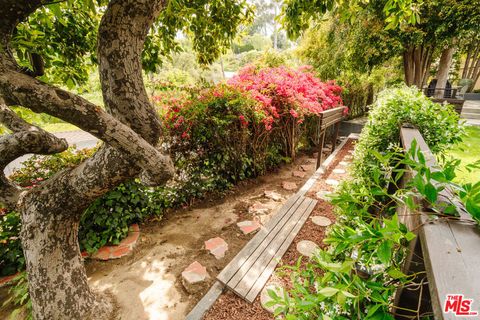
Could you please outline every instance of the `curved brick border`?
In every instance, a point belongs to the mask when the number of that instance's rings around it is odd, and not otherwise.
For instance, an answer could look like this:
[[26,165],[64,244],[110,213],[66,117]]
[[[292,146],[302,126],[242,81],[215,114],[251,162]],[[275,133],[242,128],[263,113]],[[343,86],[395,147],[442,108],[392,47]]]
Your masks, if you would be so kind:
[[21,273],[19,272],[16,273],[12,275],[0,277],[0,287],[2,287],[8,284],[9,283],[16,277]]
[[113,246],[104,246],[100,248],[97,252],[90,256],[89,256],[87,252],[82,252],[82,257],[92,259],[106,261],[106,260],[117,259],[128,255],[133,252],[133,250],[137,243],[140,233],[138,224],[133,224],[130,228],[128,236],[124,239],[117,245]]

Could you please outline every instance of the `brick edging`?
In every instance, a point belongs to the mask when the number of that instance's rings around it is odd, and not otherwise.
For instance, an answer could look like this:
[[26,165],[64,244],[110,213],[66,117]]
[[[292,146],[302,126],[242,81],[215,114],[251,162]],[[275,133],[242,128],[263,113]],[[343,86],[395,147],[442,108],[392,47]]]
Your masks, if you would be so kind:
[[111,246],[105,246],[101,247],[98,251],[91,255],[90,255],[85,251],[81,253],[82,257],[97,260],[105,261],[114,259],[118,259],[128,255],[132,253],[134,248],[136,245],[140,234],[140,230],[138,224],[134,224],[130,226],[128,236],[124,239],[117,245]]

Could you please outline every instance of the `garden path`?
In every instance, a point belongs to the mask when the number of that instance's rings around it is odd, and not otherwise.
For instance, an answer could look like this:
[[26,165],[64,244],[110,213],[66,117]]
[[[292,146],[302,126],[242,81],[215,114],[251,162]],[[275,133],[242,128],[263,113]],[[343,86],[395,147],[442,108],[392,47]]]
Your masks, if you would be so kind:
[[461,116],[465,119],[467,124],[471,125],[480,126],[480,100],[466,100],[463,107]]
[[[276,270],[286,265],[295,265],[300,257],[306,255],[311,256],[313,251],[319,247],[325,249],[326,245],[323,241],[327,227],[335,222],[335,216],[333,212],[333,207],[328,201],[327,195],[333,191],[340,181],[348,179],[348,167],[351,162],[354,145],[354,141],[347,141],[344,147],[340,149],[323,176],[307,191],[306,196],[320,200],[309,217],[297,235],[287,251],[283,256]],[[275,272],[266,284],[262,293],[252,304],[247,302],[230,291],[225,291],[206,314],[203,320],[274,320],[272,312],[276,307],[264,308],[261,304],[271,300],[266,293],[265,288],[276,290],[278,292],[283,292],[283,288],[291,287],[289,271],[283,269],[281,273]],[[305,264],[305,257],[302,263]]]
[[[116,298],[118,303],[118,319],[153,320],[184,319],[189,310],[196,304],[212,284],[216,276],[252,237],[254,233],[244,234],[237,222],[258,221],[263,224],[313,173],[315,169],[314,157],[301,156],[292,164],[283,166],[278,170],[256,179],[243,182],[221,199],[211,199],[185,209],[171,211],[160,221],[149,221],[140,226],[141,235],[133,254],[121,259],[104,262],[88,260],[86,264],[90,284],[98,290],[111,292]],[[207,279],[192,286],[182,284],[182,273],[188,266],[190,270],[202,270],[195,261],[205,267],[208,275]],[[215,252],[225,257],[217,257],[205,249],[205,241],[223,243],[217,237],[222,239],[229,245],[226,252]],[[297,186],[291,190],[287,190],[285,182],[293,183]],[[299,175],[298,170],[304,171],[306,175]],[[276,198],[277,193],[282,199]]]

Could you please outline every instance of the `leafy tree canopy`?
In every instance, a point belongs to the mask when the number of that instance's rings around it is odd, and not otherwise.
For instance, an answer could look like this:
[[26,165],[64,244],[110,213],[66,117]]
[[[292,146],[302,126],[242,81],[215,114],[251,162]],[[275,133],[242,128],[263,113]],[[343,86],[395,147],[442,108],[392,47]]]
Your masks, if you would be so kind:
[[[45,62],[45,73],[43,80],[53,83],[65,84],[70,88],[88,81],[89,67],[96,65],[96,46],[98,25],[108,0],[70,0],[58,2],[45,1],[43,6],[17,27],[12,43],[12,46],[21,65],[30,68],[32,64],[32,53],[41,56]],[[231,40],[236,34],[238,26],[250,22],[253,16],[253,8],[244,0],[219,0],[207,1],[171,0],[161,13],[145,42],[145,46],[142,57],[144,71],[154,72],[161,63],[164,57],[181,50],[177,37],[181,33],[192,38],[193,49],[197,52],[197,59],[202,64],[207,64],[213,61],[230,46]]]

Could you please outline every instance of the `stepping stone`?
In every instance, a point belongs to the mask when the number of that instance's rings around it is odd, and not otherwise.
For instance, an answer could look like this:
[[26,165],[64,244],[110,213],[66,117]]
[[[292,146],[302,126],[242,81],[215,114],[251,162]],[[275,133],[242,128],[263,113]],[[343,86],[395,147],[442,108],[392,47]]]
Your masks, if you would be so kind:
[[283,183],[282,181],[282,186],[285,190],[292,191],[297,190],[297,184],[293,182],[284,181]]
[[285,293],[284,289],[281,285],[273,283],[272,284],[266,285],[262,290],[260,297],[260,302],[263,308],[267,311],[273,314],[278,307],[280,307],[280,305],[267,306],[266,304],[271,301],[273,300],[268,293],[269,290],[273,290],[276,294],[278,296],[283,297]]
[[271,199],[275,201],[280,201],[284,198],[280,194],[274,191],[264,191],[264,196],[267,198]]
[[319,248],[319,246],[315,243],[311,241],[307,240],[303,240],[299,242],[296,247],[298,252],[304,256],[310,257],[310,258],[314,256],[314,254]]
[[261,214],[265,214],[269,212],[270,208],[264,204],[258,202],[256,203],[255,203],[248,208],[248,212],[251,214],[259,215]]
[[332,223],[332,222],[329,218],[322,216],[314,216],[311,218],[313,223],[319,226],[324,227],[330,226]]
[[339,162],[339,165],[344,166],[348,166],[349,164],[349,162],[343,161]]
[[351,160],[354,158],[350,155],[348,155],[343,158],[346,160]]
[[244,234],[246,235],[258,230],[261,226],[259,222],[257,221],[243,221],[238,223],[237,224],[237,225]]
[[334,186],[338,186],[339,185],[339,181],[338,181],[334,179],[328,179],[324,182],[328,185]]
[[325,201],[329,201],[331,200],[330,197],[327,196],[333,193],[332,192],[324,190],[322,190],[318,192],[317,191],[316,196],[317,198]]
[[304,178],[306,174],[304,173],[306,172],[298,171],[293,171],[292,174],[294,177],[303,178]]
[[207,284],[204,280],[208,277],[208,273],[205,267],[198,262],[199,261],[195,261],[187,267],[182,273],[182,283],[184,287],[188,293],[193,294],[202,291],[207,288]]
[[228,245],[222,238],[218,237],[205,241],[205,248],[210,251],[210,253],[214,255],[216,259],[220,259],[224,257],[225,253],[228,249]]
[[182,273],[183,278],[188,284],[192,284],[204,281],[207,277],[208,275],[206,268],[197,261],[195,261],[187,267]]
[[343,169],[337,168],[338,169],[334,169],[332,172],[336,174],[344,174],[347,172]]

